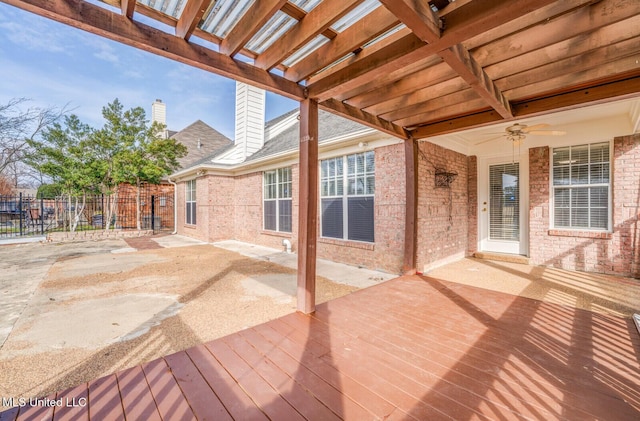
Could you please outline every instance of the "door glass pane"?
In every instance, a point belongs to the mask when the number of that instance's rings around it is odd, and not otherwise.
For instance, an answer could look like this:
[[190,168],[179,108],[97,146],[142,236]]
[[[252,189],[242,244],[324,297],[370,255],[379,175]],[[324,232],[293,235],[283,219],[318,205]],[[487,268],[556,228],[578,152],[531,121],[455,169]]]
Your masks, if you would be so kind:
[[496,240],[519,241],[519,163],[512,163],[510,164],[492,165],[489,169],[490,186],[489,231],[489,239]]

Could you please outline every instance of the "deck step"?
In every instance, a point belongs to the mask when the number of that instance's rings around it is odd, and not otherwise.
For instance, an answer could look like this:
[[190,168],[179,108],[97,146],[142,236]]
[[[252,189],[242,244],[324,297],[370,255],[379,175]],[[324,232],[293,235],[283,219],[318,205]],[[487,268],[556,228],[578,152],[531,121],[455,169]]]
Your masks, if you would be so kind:
[[502,253],[488,252],[475,252],[473,256],[476,258],[480,259],[513,263],[525,264],[528,265],[529,263],[529,258],[525,256],[519,255]]

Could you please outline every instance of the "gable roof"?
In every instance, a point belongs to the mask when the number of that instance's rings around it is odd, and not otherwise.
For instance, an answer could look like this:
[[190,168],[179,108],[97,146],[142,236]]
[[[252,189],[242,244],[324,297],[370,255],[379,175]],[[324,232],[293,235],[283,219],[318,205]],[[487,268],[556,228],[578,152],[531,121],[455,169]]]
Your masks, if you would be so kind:
[[[373,130],[368,127],[356,122],[341,117],[323,110],[318,110],[318,116],[319,144],[332,139],[365,131],[372,132]],[[247,158],[246,162],[278,154],[285,151],[298,150],[300,135],[299,130],[299,122],[297,119],[295,123],[271,139],[266,140],[264,146],[258,151]],[[275,121],[291,115],[291,111],[268,122],[267,127]]]
[[187,155],[179,160],[180,168],[188,168],[207,157],[218,154],[234,144],[231,140],[199,119],[182,130],[172,135],[171,138],[186,146],[188,151]]
[[[374,132],[374,130],[361,124],[341,117],[323,110],[319,110],[318,115],[319,137],[319,143],[346,136]],[[296,118],[290,126],[281,131],[270,139],[266,139],[263,147],[259,150],[247,158],[240,166],[245,163],[249,163],[259,159],[266,158],[277,155],[284,152],[297,150],[299,143],[299,123]],[[214,163],[214,161],[234,146],[232,142],[210,154],[201,158],[190,162],[189,166],[183,166],[182,169],[186,170],[197,166],[210,165],[225,167],[226,165]],[[299,112],[295,109],[268,121],[265,125],[265,131],[286,119],[293,116]]]

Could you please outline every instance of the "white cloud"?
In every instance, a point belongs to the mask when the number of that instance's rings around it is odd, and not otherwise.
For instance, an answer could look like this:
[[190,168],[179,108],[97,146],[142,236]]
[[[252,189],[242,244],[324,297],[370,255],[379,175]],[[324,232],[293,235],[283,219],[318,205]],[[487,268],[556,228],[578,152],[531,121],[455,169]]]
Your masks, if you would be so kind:
[[[62,53],[66,52],[63,38],[60,33],[48,27],[52,25],[44,25],[41,21],[32,19],[17,21],[7,21],[3,19],[0,23],[0,29],[9,41],[19,46],[30,50],[57,53]],[[46,32],[46,36],[42,35]]]

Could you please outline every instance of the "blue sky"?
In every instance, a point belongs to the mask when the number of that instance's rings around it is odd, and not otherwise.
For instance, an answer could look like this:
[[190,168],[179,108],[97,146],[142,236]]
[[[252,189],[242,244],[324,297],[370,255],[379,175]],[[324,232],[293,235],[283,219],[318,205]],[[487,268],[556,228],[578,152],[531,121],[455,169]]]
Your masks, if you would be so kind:
[[[233,140],[235,81],[102,38],[4,4],[0,2],[0,104],[6,104],[11,98],[28,98],[30,106],[45,107],[62,107],[66,105],[84,122],[96,128],[103,125],[101,114],[102,107],[117,98],[128,108],[142,106],[150,119],[152,102],[158,97],[167,105],[167,125],[170,130],[181,130],[199,118]],[[296,102],[267,92],[266,117],[267,121],[298,106]]]

